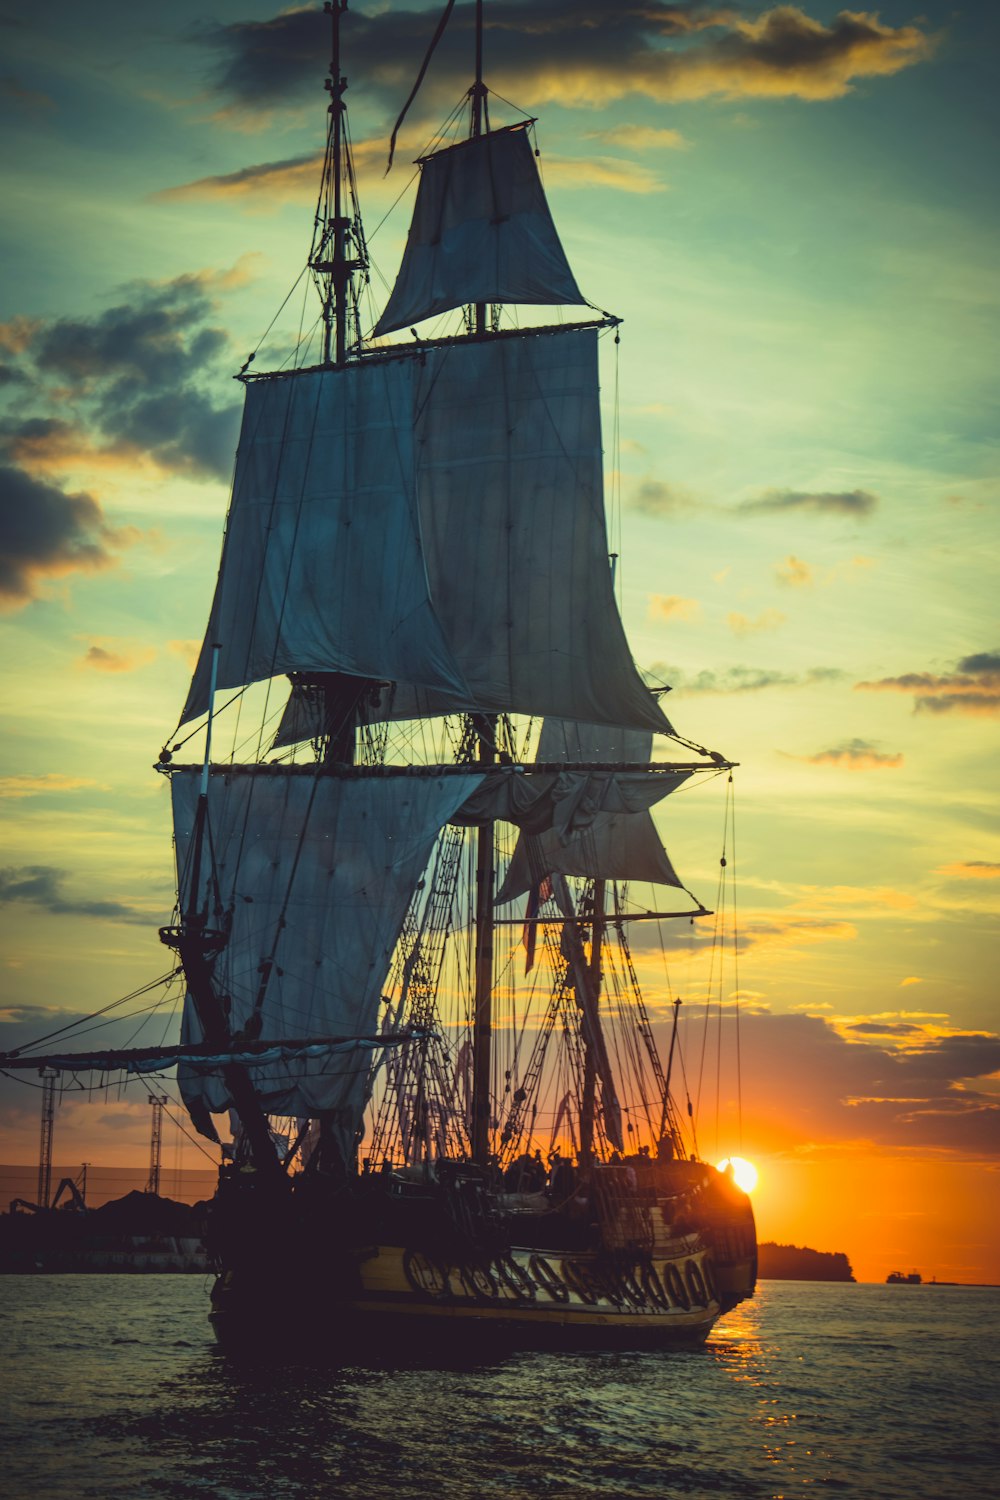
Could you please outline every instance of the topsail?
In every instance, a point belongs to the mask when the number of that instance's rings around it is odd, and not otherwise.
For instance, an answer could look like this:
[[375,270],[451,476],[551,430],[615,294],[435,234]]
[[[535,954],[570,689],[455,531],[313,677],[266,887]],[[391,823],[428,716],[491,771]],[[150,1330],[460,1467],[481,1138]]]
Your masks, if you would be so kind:
[[562,248],[543,191],[524,125],[476,136],[425,159],[404,258],[390,300],[373,333],[377,336],[408,327],[418,321],[469,303],[584,304]]

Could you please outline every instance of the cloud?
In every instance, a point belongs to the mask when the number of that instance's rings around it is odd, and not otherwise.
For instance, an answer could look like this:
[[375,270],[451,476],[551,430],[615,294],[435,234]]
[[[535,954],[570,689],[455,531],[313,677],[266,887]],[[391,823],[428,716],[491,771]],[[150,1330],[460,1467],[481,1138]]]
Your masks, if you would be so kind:
[[771,607],[762,611],[760,615],[752,619],[739,612],[731,612],[727,617],[727,623],[733,634],[740,637],[778,629],[786,623],[787,617],[781,612]]
[[846,1028],[850,1032],[873,1035],[892,1036],[902,1036],[923,1035],[923,1028],[913,1022],[887,1022],[873,1021],[871,1022],[852,1023]]
[[900,982],[900,987],[907,987],[923,983],[924,982],[922,978],[918,976],[906,976]]
[[0,323],[0,349],[12,354],[22,353],[29,345],[41,325],[41,321],[21,314],[4,323]]
[[912,695],[914,711],[942,715],[951,713],[990,717],[1000,715],[1000,651],[984,651],[971,654],[959,660],[952,672],[941,674],[918,672],[854,684],[858,691],[893,691]]
[[780,584],[791,587],[802,587],[811,586],[816,578],[812,566],[792,555],[775,568],[775,576]]
[[[587,108],[638,93],[660,103],[716,97],[830,99],[846,95],[858,79],[893,74],[928,57],[933,43],[917,26],[885,26],[874,13],[843,11],[826,26],[792,5],[777,5],[750,22],[728,7],[654,0],[622,0],[612,7],[585,0],[494,0],[486,12],[486,82],[501,95],[537,105],[550,101]],[[316,94],[317,64],[328,43],[328,23],[317,8],[293,8],[265,20],[201,26],[194,39],[217,58],[210,86],[232,109],[251,112],[294,105],[307,91]],[[367,95],[393,114],[409,88],[434,29],[433,13],[385,8],[378,14],[346,13],[344,27],[353,73],[364,79]],[[423,86],[422,104],[431,111],[453,102],[471,83],[473,5],[458,4],[435,54]]]
[[828,941],[852,941],[857,938],[858,932],[855,924],[839,918],[823,918],[794,914],[784,914],[769,918],[758,918],[744,922],[741,933],[741,945],[742,949],[786,949]]
[[161,202],[266,198],[268,202],[307,199],[315,196],[324,158],[322,154],[312,153],[307,155],[249,166],[233,173],[211,176],[162,190],[151,195],[152,200]]
[[149,924],[150,914],[123,902],[75,899],[65,895],[62,888],[68,872],[54,867],[44,866],[26,866],[0,869],[0,904],[19,902],[31,905],[55,915],[88,916],[115,922]]
[[18,607],[39,596],[38,587],[44,580],[77,572],[90,573],[114,565],[117,552],[136,539],[138,534],[130,529],[118,531],[108,525],[98,501],[87,493],[69,494],[12,466],[0,466],[0,605]]
[[787,756],[787,758],[800,760],[812,765],[830,765],[854,771],[899,768],[905,762],[902,753],[888,754],[880,752],[869,742],[856,738],[809,756]]
[[647,478],[634,489],[628,501],[629,508],[642,514],[654,517],[662,517],[680,514],[697,508],[697,501],[690,491],[681,486]]
[[155,648],[137,645],[128,642],[110,643],[92,642],[78,664],[85,669],[92,669],[113,674],[130,672],[153,661],[157,654]]
[[649,610],[652,619],[669,619],[692,620],[699,616],[701,609],[699,601],[676,596],[651,595]]
[[0,365],[0,387],[16,385],[26,385],[31,383],[25,372],[9,365]]
[[[250,273],[246,256],[227,272],[201,271],[163,282],[137,282],[124,289],[128,298],[91,319],[17,320],[4,326],[7,341],[30,372],[41,409],[15,424],[7,421],[0,434],[6,454],[35,473],[76,471],[79,467],[140,466],[151,461],[164,471],[203,478],[225,478],[230,474],[240,408],[234,403],[217,406],[209,394],[209,381],[233,359],[226,334],[210,323],[216,292],[244,283]],[[67,398],[72,398],[77,419],[69,423],[64,415]]]
[[582,159],[561,157],[547,154],[544,159],[545,182],[567,188],[590,188],[596,186],[643,195],[667,190],[667,185],[649,169],[636,163],[605,156]]
[[589,132],[583,138],[599,140],[610,145],[638,151],[653,149],[686,150],[690,147],[690,142],[676,129],[634,125],[622,125],[609,130]]
[[770,489],[755,498],[744,501],[736,508],[739,512],[747,514],[784,513],[791,511],[809,511],[820,514],[852,516],[861,520],[871,514],[878,504],[878,497],[871,492],[860,490],[845,492],[802,492]]
[[[953,1033],[943,1037],[921,1036],[920,1029],[911,1029],[912,1017],[857,1018],[847,1036],[831,1022],[814,1015],[741,1015],[742,1071],[745,1115],[782,1115],[806,1139],[833,1141],[863,1138],[867,1143],[899,1148],[936,1150],[993,1158],[1000,1145],[1000,1106],[992,1095],[975,1087],[976,1081],[989,1079],[1000,1066],[1000,1037],[982,1033]],[[775,1058],[780,1059],[780,1088],[775,1083]]]
[[50,96],[21,84],[13,75],[0,76],[0,96],[10,101],[14,106],[34,113],[55,108],[55,102]]
[[175,639],[167,642],[167,648],[172,654],[181,658],[193,672],[202,644],[201,638],[191,638],[189,639]]
[[956,862],[939,868],[937,873],[960,879],[995,879],[1000,878],[1000,863],[978,860]]
[[15,799],[51,793],[61,793],[95,785],[92,780],[55,773],[42,773],[0,776],[0,798]]
[[672,682],[676,691],[682,691],[689,694],[731,694],[761,691],[769,688],[811,686],[840,681],[845,675],[841,669],[822,667],[808,669],[805,673],[795,674],[774,670],[753,668],[737,665],[720,672],[704,670],[689,678],[680,668],[655,662],[650,671],[660,680]]

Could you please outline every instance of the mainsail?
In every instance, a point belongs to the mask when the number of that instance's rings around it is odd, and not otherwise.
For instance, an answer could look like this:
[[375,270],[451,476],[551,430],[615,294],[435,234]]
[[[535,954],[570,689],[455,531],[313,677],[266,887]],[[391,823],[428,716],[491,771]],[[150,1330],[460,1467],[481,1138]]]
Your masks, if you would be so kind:
[[[439,830],[478,783],[475,774],[345,780],[281,767],[234,767],[214,773],[209,782],[207,842],[212,852],[196,891],[191,891],[191,859],[199,792],[199,772],[178,769],[171,775],[179,885],[183,910],[206,910],[230,935],[215,964],[215,989],[228,998],[230,1027],[235,1036],[259,1034],[270,1041],[306,1037],[365,1037],[378,1030],[378,1001],[407,907]],[[352,1054],[248,1068],[262,1107],[275,1113],[325,1117],[333,1122],[347,1159],[363,1107],[370,1052],[364,1047]],[[188,1109],[220,1112],[232,1103],[222,1074],[181,1066],[178,1077]],[[204,1034],[190,994],[185,1005],[182,1040],[198,1044]]]
[[388,303],[373,333],[377,337],[468,303],[579,304],[584,302],[564,254],[545,197],[524,124],[470,138],[422,160],[420,183],[403,262]]
[[401,357],[250,383],[223,558],[207,634],[183,716],[186,721],[207,709],[212,645],[220,643],[218,686],[230,689],[284,672],[338,672],[395,684],[388,712],[399,719],[446,711],[519,712],[670,733],[669,725],[635,668],[613,596],[604,513],[596,328],[432,346]]

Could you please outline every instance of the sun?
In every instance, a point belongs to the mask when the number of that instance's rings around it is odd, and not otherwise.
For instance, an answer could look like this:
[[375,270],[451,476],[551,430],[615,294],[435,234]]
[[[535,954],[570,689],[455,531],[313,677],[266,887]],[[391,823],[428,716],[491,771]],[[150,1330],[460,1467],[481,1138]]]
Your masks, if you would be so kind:
[[733,1156],[720,1161],[717,1165],[717,1170],[724,1173],[731,1167],[733,1179],[738,1187],[747,1194],[751,1193],[758,1183],[758,1173],[756,1167],[750,1162],[738,1156]]

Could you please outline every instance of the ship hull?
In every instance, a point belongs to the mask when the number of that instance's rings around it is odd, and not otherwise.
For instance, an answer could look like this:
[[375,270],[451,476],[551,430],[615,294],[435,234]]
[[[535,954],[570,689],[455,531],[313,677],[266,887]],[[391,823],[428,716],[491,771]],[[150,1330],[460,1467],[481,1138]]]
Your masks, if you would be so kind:
[[[398,1245],[370,1246],[356,1256],[352,1276],[343,1267],[319,1284],[301,1284],[278,1304],[251,1275],[224,1271],[213,1292],[212,1326],[222,1345],[260,1344],[267,1323],[267,1341],[306,1341],[335,1350],[369,1342],[411,1349],[441,1339],[450,1345],[460,1340],[475,1349],[481,1340],[523,1346],[669,1348],[689,1348],[701,1345],[722,1313],[739,1299],[723,1286],[709,1250],[692,1235],[680,1254],[637,1258],[581,1253],[564,1255],[523,1245],[492,1258],[462,1263]],[[742,1281],[742,1296],[752,1291],[753,1266],[724,1268],[723,1282]]]

